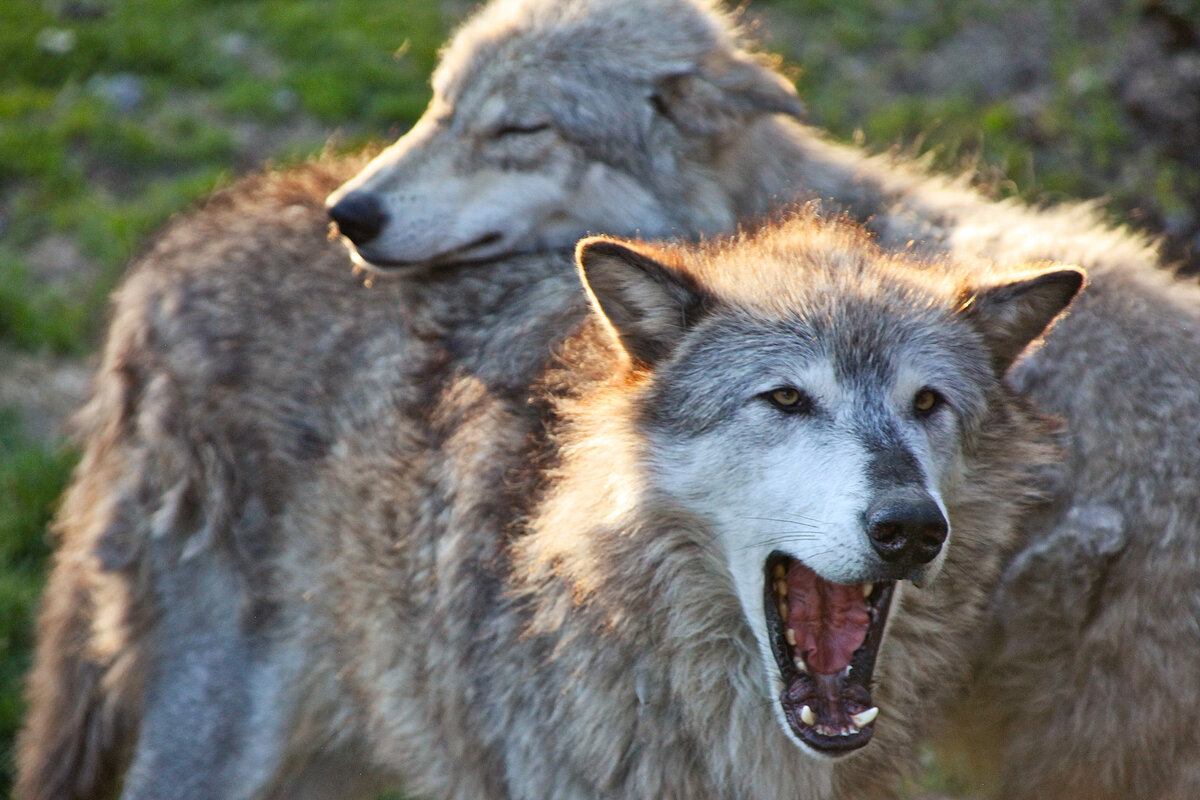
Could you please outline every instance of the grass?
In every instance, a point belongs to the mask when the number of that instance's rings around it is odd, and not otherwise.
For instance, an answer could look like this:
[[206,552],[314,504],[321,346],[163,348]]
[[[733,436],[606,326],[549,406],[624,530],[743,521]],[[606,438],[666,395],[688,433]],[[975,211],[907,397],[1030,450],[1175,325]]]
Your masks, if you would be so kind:
[[0,412],[0,564],[4,565],[0,573],[0,758],[5,767],[2,773],[5,789],[10,779],[11,743],[18,726],[21,712],[20,691],[21,679],[28,666],[33,637],[32,610],[42,583],[42,575],[48,551],[45,528],[74,460],[73,454],[68,450],[31,443],[22,437],[16,420],[10,412]]
[[[1112,12],[1100,33],[1087,29],[1077,0],[1041,0],[1029,3],[992,3],[985,0],[915,0],[901,5],[882,0],[771,0],[752,7],[764,9],[771,24],[790,17],[804,20],[773,37],[773,45],[800,66],[796,82],[813,121],[843,139],[856,139],[875,151],[895,146],[924,154],[935,168],[948,171],[979,170],[984,186],[997,197],[1015,196],[1033,202],[1104,196],[1119,218],[1155,221],[1195,205],[1198,175],[1178,154],[1137,138],[1135,121],[1118,104],[1107,77],[1119,63],[1124,48],[1112,46],[1137,21],[1138,5],[1130,2]],[[1037,92],[1024,91],[1032,85],[993,86],[968,68],[963,75],[939,76],[937,54],[971,46],[970,28],[1016,31],[1015,39],[1041,37],[1048,57],[1034,65]],[[1200,26],[1200,12],[1192,12],[1193,22]],[[1029,15],[1022,23],[1019,8]]]
[[[421,0],[361,0],[336,4],[282,0],[261,3],[160,0],[60,4],[76,10],[74,18],[53,12],[57,4],[16,0],[0,8],[0,215],[6,247],[0,253],[0,337],[23,349],[76,353],[89,349],[96,339],[108,291],[140,243],[169,217],[236,174],[270,160],[302,158],[319,150],[336,128],[351,144],[413,121],[426,101],[426,81],[446,26],[436,7]],[[32,277],[21,253],[54,234],[70,236],[96,268],[81,309],[68,312],[53,297],[62,287],[27,289]],[[239,131],[289,131],[308,132],[276,149],[262,152],[256,140],[239,141]],[[30,326],[29,320],[45,317],[48,309],[63,311],[70,323]],[[403,57],[396,56],[399,45],[406,42]]]
[[[129,260],[164,221],[240,173],[271,163],[284,163],[315,154],[334,133],[345,149],[408,125],[418,116],[428,98],[427,77],[449,26],[438,4],[422,0],[73,0],[8,0],[0,5],[0,348],[76,356],[94,352],[103,324],[107,297]],[[1108,195],[1122,212],[1144,206],[1166,213],[1183,209],[1200,193],[1200,177],[1160,151],[1135,148],[1128,121],[1100,77],[1113,51],[1107,40],[1076,36],[1070,0],[1043,0],[1049,37],[1048,92],[1031,108],[1017,92],[985,93],[976,86],[923,84],[930,54],[952,46],[965,27],[1001,23],[1024,4],[967,0],[761,0],[750,6],[769,18],[774,48],[787,54],[813,121],[845,140],[860,140],[877,150],[897,145],[926,154],[941,169],[979,169],[995,194],[1030,199]],[[0,409],[0,795],[6,795],[12,772],[7,756],[20,713],[19,677],[28,664],[32,612],[47,554],[44,527],[75,458],[68,449],[23,438],[13,413]],[[37,257],[39,244],[54,236],[71,242],[85,268],[71,277],[59,275]],[[1135,3],[1111,21],[1116,35],[1132,23]]]

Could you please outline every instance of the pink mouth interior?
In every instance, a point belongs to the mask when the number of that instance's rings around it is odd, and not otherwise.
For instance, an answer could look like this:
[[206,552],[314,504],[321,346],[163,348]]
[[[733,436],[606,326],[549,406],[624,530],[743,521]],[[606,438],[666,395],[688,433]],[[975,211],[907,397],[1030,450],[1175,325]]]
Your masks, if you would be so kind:
[[818,674],[838,674],[849,665],[853,654],[864,642],[870,623],[870,613],[860,585],[835,584],[825,580],[798,561],[793,561],[786,575],[789,615],[785,624],[795,632],[796,639],[795,652],[803,658],[809,669]]

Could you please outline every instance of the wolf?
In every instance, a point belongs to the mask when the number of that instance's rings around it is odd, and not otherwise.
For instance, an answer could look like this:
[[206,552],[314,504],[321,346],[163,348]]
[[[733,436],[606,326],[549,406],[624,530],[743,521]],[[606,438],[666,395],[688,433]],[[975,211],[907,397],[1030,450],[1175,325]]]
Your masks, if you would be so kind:
[[749,47],[732,14],[705,0],[502,0],[491,4],[458,31],[434,75],[430,110],[415,127],[329,197],[329,212],[363,268],[396,275],[433,274],[443,266],[566,243],[588,232],[692,237],[753,223],[792,201],[817,200],[865,224],[886,248],[971,262],[1045,260],[1082,265],[1093,287],[1037,353],[1024,360],[1008,379],[1068,424],[1068,466],[1043,476],[1055,501],[1022,524],[1027,548],[1010,563],[992,608],[990,648],[978,659],[974,692],[951,736],[983,761],[972,780],[991,773],[994,794],[1008,798],[1200,798],[1200,734],[1189,713],[1200,701],[1199,591],[1193,578],[1200,567],[1200,454],[1195,432],[1200,413],[1200,291],[1192,280],[1173,277],[1147,239],[1103,222],[1094,203],[1036,207],[987,199],[962,179],[932,176],[915,163],[838,144],[798,120],[802,105],[768,58]]
[[[915,740],[966,680],[971,645],[1025,510],[1042,501],[1039,473],[1061,459],[1056,426],[1004,383],[1001,376],[1071,301],[1084,280],[1078,269],[1024,264],[972,272],[950,262],[884,254],[856,227],[804,214],[753,235],[690,247],[593,237],[577,247],[577,275],[557,251],[441,270],[436,279],[382,282],[365,290],[319,237],[320,192],[340,170],[315,168],[238,185],[168,230],[121,286],[90,419],[89,446],[58,523],[63,535],[44,619],[60,647],[40,650],[96,672],[77,708],[40,735],[75,747],[51,781],[33,769],[45,743],[26,733],[18,797],[164,798],[353,797],[396,785],[413,796],[452,798],[884,797],[911,761]],[[254,271],[229,249],[291,232],[293,253],[253,248]],[[297,252],[330,253],[304,275],[289,275]]]

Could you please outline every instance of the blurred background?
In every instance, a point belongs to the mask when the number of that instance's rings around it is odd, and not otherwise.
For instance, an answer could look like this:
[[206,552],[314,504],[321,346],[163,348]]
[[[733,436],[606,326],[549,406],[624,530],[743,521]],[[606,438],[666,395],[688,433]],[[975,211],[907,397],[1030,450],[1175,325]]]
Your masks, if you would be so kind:
[[[65,438],[64,422],[84,396],[104,327],[107,298],[128,262],[167,219],[248,171],[283,168],[326,150],[341,152],[402,133],[423,110],[438,46],[475,4],[461,0],[5,0],[0,6],[0,795],[7,796],[11,777],[11,743],[21,714],[20,685],[32,640],[32,617],[49,549],[46,525],[77,456]],[[809,121],[872,151],[896,150],[927,159],[933,169],[968,173],[991,195],[1047,204],[1069,198],[1100,198],[1110,218],[1161,237],[1171,265],[1190,272],[1200,270],[1200,2],[1184,0],[755,0],[744,5],[750,29],[768,50],[780,53],[809,110]]]

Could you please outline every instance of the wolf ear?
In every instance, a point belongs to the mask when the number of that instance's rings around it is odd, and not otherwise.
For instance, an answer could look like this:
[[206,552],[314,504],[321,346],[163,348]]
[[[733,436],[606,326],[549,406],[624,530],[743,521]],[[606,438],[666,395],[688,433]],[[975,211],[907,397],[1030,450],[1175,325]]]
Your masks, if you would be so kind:
[[1003,374],[1030,343],[1042,335],[1065,309],[1085,284],[1086,273],[1080,268],[1058,266],[1015,280],[979,288],[963,304],[962,311],[976,321],[993,356],[993,362],[998,372]]
[[656,82],[654,100],[659,110],[689,135],[710,136],[731,132],[744,125],[745,118],[762,114],[781,113],[801,118],[805,110],[793,86],[782,76],[769,67],[747,56],[720,53],[708,58],[695,70],[663,76]]
[[663,262],[672,260],[669,252],[642,245],[624,243],[603,237],[590,237],[579,242],[576,249],[576,258],[581,279],[593,307],[607,323],[618,342],[636,364],[650,366],[669,352],[685,329],[693,325],[703,313],[709,297],[688,275]]

